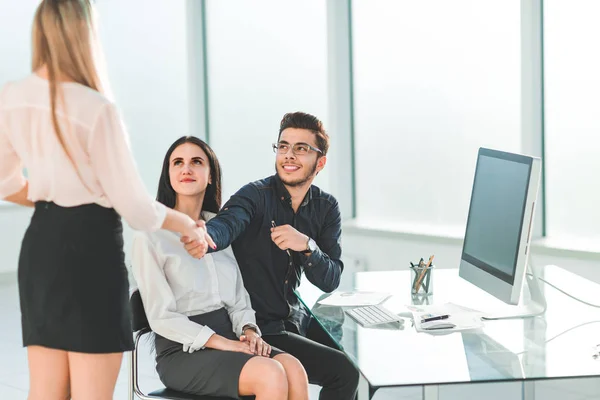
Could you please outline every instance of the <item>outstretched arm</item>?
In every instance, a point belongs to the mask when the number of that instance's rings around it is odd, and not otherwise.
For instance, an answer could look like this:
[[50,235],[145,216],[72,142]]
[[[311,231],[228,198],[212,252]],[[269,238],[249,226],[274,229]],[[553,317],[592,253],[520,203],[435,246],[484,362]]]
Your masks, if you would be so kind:
[[[208,234],[216,246],[216,248],[209,248],[208,252],[227,248],[248,226],[257,213],[262,207],[262,197],[257,188],[252,184],[248,184],[243,187],[235,194],[231,198],[223,207],[216,216],[206,223],[206,229]],[[191,241],[188,237],[182,236],[181,241],[190,255],[197,257],[200,252],[199,245],[196,241]],[[199,220],[199,224],[203,223]]]

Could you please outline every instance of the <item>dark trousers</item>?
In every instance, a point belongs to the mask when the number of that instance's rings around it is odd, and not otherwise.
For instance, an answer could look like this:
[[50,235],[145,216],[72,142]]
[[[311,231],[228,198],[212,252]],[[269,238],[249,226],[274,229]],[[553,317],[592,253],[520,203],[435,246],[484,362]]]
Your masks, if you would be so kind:
[[296,357],[303,365],[307,373],[310,383],[316,384],[322,387],[319,398],[321,400],[352,400],[356,398],[359,379],[359,372],[342,351],[338,350],[338,347],[317,322],[313,318],[309,325],[306,338],[290,331],[290,327],[285,326],[288,332],[281,335],[265,335],[264,340],[271,345],[280,349]]

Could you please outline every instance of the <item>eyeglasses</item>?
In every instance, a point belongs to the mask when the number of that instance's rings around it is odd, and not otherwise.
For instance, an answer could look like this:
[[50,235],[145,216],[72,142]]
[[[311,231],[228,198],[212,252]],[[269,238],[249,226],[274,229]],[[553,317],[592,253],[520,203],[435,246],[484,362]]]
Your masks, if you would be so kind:
[[287,154],[291,146],[293,154],[297,156],[304,155],[308,154],[311,150],[322,154],[321,150],[306,143],[296,143],[293,145],[286,143],[279,142],[281,143],[273,143],[272,145],[274,153],[283,154]]

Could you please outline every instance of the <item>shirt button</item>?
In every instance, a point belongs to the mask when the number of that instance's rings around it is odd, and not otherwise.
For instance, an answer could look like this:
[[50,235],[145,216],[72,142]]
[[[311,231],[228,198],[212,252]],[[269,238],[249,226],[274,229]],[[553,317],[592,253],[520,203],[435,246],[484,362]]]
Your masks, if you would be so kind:
[[285,284],[288,284],[288,280],[285,280]]
[[311,264],[309,261],[308,266],[312,266],[312,262]]
[[283,201],[285,199],[282,195],[281,200]]
[[294,264],[291,262],[288,264],[291,266]]

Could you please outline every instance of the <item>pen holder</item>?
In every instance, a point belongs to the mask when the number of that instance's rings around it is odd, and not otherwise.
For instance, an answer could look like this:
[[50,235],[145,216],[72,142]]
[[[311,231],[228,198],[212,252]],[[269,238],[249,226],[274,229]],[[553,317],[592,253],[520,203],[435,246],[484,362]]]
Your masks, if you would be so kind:
[[431,296],[424,294],[414,294],[412,295],[411,296],[411,305],[416,305],[414,306],[421,305],[431,305],[433,302],[433,296]]
[[423,295],[428,296],[433,294],[433,285],[432,274],[435,266],[433,265],[427,267],[423,266],[423,267],[414,266],[416,267],[410,267],[411,273],[411,295]]

